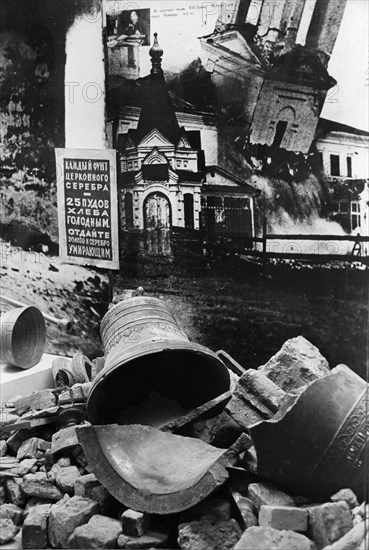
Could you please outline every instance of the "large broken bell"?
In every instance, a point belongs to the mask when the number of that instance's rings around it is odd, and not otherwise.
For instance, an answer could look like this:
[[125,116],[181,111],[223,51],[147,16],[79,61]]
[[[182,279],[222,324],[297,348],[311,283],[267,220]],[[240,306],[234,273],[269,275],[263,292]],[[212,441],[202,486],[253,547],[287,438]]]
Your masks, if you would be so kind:
[[136,510],[160,514],[168,514],[182,511],[193,506],[210,494],[227,480],[228,474],[226,467],[243,451],[249,447],[249,438],[243,433],[229,450],[212,447],[201,440],[167,433],[148,426],[136,425],[119,426],[114,424],[105,426],[86,426],[77,428],[76,432],[87,458],[88,463],[99,480],[115,498],[127,506]]
[[285,410],[281,410],[269,421],[256,424],[249,429],[257,452],[258,474],[274,482],[293,493],[308,496],[314,501],[325,500],[340,489],[347,487],[351,488],[359,498],[363,498],[368,481],[367,463],[369,447],[368,384],[345,365],[338,365],[327,375],[311,383],[294,404]]
[[164,302],[155,298],[138,296],[122,301],[110,309],[102,321],[101,332],[106,354],[105,365],[93,382],[87,402],[88,418],[95,425],[78,428],[77,434],[93,472],[112,495],[124,504],[137,510],[165,514],[174,513],[191,507],[211,493],[229,477],[226,468],[231,458],[247,448],[249,439],[243,436],[228,450],[215,448],[200,440],[162,432],[158,429],[195,408],[228,391],[230,382],[229,371],[216,354],[203,346],[189,342]]

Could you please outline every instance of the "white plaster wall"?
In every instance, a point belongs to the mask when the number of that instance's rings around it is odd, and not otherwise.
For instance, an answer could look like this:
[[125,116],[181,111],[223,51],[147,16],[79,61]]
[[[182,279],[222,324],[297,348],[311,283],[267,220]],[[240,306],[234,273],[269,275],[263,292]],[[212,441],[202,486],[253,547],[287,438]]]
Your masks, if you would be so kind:
[[328,137],[317,141],[316,146],[319,152],[323,153],[323,161],[324,171],[327,176],[330,176],[330,155],[338,155],[340,158],[340,163],[341,177],[347,178],[346,166],[347,168],[346,160],[347,156],[352,157],[352,177],[356,179],[362,179],[369,178],[369,137],[362,136],[356,136],[352,137],[342,134],[336,133],[332,133],[331,137]]
[[76,18],[67,35],[66,44],[65,91],[65,120],[66,148],[88,148],[97,149],[106,147],[105,126],[104,114],[105,110],[105,81],[102,32],[102,14],[98,11],[93,14],[85,14]]

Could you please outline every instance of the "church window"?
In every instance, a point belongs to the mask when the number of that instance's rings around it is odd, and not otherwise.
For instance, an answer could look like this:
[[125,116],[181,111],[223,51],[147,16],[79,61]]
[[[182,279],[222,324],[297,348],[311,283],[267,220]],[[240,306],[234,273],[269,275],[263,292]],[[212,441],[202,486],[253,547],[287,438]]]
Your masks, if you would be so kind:
[[133,227],[133,202],[132,193],[128,192],[125,195],[125,209],[126,229],[134,228]]
[[330,165],[331,171],[330,169],[331,175],[332,176],[340,176],[340,159],[339,155],[330,155]]
[[347,177],[351,178],[352,176],[352,159],[349,155],[347,158]]
[[194,229],[194,203],[193,196],[191,193],[187,193],[185,194],[184,195],[184,210],[185,228],[188,229]]

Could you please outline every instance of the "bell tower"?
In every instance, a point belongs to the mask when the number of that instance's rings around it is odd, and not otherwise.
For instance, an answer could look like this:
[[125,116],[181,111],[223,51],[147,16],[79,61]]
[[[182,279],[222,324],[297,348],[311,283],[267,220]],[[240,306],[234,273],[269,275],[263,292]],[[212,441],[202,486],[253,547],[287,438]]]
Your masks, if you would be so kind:
[[233,26],[243,25],[245,23],[249,8],[252,0],[237,0],[231,1],[227,0],[227,1],[221,3],[219,8],[220,12],[217,20],[215,29],[219,32],[223,31]]

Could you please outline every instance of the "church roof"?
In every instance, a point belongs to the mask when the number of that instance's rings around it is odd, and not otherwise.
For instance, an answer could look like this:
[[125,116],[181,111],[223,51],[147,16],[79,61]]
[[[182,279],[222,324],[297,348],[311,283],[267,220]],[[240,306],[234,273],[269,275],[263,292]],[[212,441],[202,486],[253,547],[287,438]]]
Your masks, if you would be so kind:
[[141,79],[140,84],[140,91],[141,113],[137,129],[135,133],[135,139],[136,143],[140,142],[144,137],[154,129],[158,130],[171,142],[176,145],[181,135],[180,130],[173,105],[171,101],[161,65],[161,58],[163,53],[157,41],[157,36],[155,32],[155,39],[154,44],[149,53],[151,57],[153,67],[149,75]]
[[331,132],[341,132],[355,135],[360,136],[364,136],[369,137],[369,132],[347,125],[338,122],[323,118],[320,118],[318,124],[316,134],[317,138],[324,136]]

